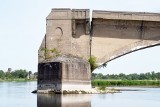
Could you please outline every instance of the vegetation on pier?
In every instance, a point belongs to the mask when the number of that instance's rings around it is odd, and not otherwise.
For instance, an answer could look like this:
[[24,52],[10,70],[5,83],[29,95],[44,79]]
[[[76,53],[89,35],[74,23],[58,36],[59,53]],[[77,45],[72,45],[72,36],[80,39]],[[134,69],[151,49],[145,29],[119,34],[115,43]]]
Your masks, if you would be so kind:
[[98,66],[97,62],[97,58],[96,57],[92,55],[89,59],[89,61],[91,68],[91,72],[93,72]]

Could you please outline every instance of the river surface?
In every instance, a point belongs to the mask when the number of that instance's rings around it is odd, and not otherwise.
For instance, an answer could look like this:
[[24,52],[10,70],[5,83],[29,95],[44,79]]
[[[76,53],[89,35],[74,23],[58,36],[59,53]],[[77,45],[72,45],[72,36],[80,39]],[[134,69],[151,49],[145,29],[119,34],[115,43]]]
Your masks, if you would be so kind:
[[[139,89],[143,91],[123,91],[122,93],[108,94],[91,94],[77,95],[71,94],[73,95],[59,95],[61,94],[55,95],[37,94],[33,94],[30,92],[36,89],[37,82],[0,82],[0,107],[160,107],[160,88],[134,88],[135,89]],[[132,88],[130,87],[129,89],[134,89]]]

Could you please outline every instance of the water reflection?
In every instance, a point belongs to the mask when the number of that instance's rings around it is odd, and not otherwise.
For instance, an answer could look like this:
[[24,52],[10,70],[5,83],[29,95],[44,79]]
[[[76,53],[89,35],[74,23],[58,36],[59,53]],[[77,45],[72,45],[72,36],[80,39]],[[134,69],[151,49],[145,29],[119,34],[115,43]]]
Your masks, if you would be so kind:
[[68,95],[54,94],[56,95],[52,94],[38,94],[37,97],[37,107],[91,107],[91,95],[84,95],[82,94],[83,95],[72,94]]

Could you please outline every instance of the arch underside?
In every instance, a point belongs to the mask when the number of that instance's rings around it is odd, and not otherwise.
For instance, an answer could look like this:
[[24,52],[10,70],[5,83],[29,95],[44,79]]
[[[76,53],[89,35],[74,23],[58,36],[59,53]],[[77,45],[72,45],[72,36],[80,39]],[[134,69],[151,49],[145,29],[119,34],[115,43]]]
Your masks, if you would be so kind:
[[98,60],[99,64],[102,64],[107,63],[113,60],[123,56],[131,53],[134,52],[148,48],[155,47],[155,46],[159,46],[160,44],[160,40],[156,41],[145,40],[141,40],[139,41],[138,41],[134,43],[124,46],[112,52],[108,53],[103,57]]

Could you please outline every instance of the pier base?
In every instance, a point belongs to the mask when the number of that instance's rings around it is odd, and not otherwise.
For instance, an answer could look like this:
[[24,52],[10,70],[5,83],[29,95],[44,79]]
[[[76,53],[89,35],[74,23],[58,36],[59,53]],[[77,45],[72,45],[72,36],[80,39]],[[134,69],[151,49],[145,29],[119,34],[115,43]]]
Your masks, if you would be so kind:
[[65,91],[84,91],[91,90],[91,75],[90,66],[89,62],[84,60],[84,59],[77,57],[68,55],[64,55],[54,59],[54,60],[49,62],[39,63],[38,68],[38,88],[37,86],[38,92],[43,93],[55,92],[56,93],[62,93]]

